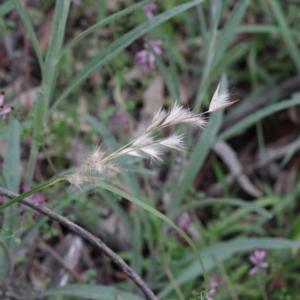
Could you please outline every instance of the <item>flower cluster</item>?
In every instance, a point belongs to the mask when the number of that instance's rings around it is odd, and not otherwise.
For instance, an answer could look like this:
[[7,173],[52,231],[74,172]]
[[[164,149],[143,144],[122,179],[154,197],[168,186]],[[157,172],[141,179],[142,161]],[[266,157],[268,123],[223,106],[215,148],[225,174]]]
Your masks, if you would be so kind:
[[122,171],[121,167],[116,163],[116,159],[126,155],[149,159],[152,161],[162,162],[162,156],[165,150],[172,149],[180,151],[184,150],[183,140],[185,134],[175,133],[167,138],[159,139],[155,137],[155,133],[163,128],[179,124],[188,124],[200,128],[204,128],[206,124],[205,114],[227,106],[231,104],[227,90],[221,89],[219,85],[212,99],[209,109],[206,113],[198,114],[186,109],[176,102],[168,112],[161,108],[155,115],[151,123],[140,137],[111,154],[107,155],[100,147],[95,148],[86,158],[83,163],[79,166],[75,172],[66,177],[71,185],[82,192],[81,184],[88,183],[94,183],[99,177],[108,176],[113,176]]
[[[140,51],[135,54],[135,58],[138,60],[144,71],[153,70],[155,67],[155,57],[154,55],[149,48],[149,45],[146,43],[144,43],[144,49]],[[154,52],[158,55],[162,55],[163,54],[163,50],[161,48],[162,40],[150,40],[149,43],[152,47]]]
[[0,116],[3,116],[1,117],[6,118],[6,115],[11,112],[14,108],[12,107],[7,108],[3,109],[4,108],[4,104],[5,96],[4,92],[1,92],[0,95]]

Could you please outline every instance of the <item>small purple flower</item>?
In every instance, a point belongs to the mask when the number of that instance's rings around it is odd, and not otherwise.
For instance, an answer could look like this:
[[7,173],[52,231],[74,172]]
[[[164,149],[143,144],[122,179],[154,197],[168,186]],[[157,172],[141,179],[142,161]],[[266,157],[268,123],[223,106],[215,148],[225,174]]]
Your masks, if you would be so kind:
[[[153,53],[151,52],[147,43],[144,43],[144,50],[142,50],[136,53],[135,58],[139,60],[139,62],[145,72],[146,71],[151,70],[155,68],[155,57]],[[162,40],[152,40],[148,42],[151,44],[151,45],[155,53],[159,55],[162,55],[163,51],[161,48]]]
[[2,205],[4,203],[3,198],[2,194],[1,196],[0,194],[0,205]]
[[[191,218],[190,214],[187,212],[183,212],[179,217],[176,222],[176,225],[185,232],[189,231],[188,230],[189,224],[190,224],[192,219]],[[171,232],[182,242],[185,242],[185,240],[182,236],[178,231],[175,230]]]
[[6,93],[2,92],[0,94],[0,117],[1,115],[3,119],[5,119],[7,114],[11,112],[14,108],[12,107],[3,109],[4,105],[5,94]]
[[224,286],[225,284],[224,280],[218,276],[214,274],[210,276],[210,289],[216,289],[220,286]]
[[[41,197],[41,192],[38,192],[38,193],[34,195],[31,195],[27,198],[33,201],[41,204],[46,202],[47,200]],[[21,211],[20,210],[20,215],[23,215],[28,209],[28,207],[24,205],[23,204]],[[21,189],[25,192],[30,190],[30,188],[24,184],[22,184],[21,187]],[[38,211],[34,211],[32,218],[35,219],[38,217],[39,213]]]
[[120,109],[113,114],[112,114],[110,122],[110,130],[114,133],[118,133],[119,130],[121,130],[125,133],[129,133],[130,129],[129,124],[129,120],[125,113],[125,109],[124,108],[120,108]]
[[263,269],[268,268],[270,263],[264,262],[264,258],[265,258],[267,253],[266,250],[262,249],[255,249],[253,253],[249,256],[249,260],[254,264],[254,267],[249,271],[249,275],[253,275],[253,274],[257,273]]
[[154,3],[151,3],[143,7],[144,10],[147,18],[150,19],[152,19],[154,17],[153,10],[155,10],[157,8],[157,4],[153,2]]
[[177,222],[177,226],[182,229],[182,230],[186,232],[191,221],[191,217],[189,213],[185,212],[179,217],[179,218]]

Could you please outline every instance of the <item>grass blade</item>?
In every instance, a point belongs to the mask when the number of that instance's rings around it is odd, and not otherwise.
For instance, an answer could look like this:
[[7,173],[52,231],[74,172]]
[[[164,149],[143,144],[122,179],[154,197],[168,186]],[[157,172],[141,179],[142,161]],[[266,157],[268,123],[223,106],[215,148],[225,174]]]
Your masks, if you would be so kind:
[[177,207],[178,207],[184,196],[185,195],[202,166],[210,150],[214,144],[216,140],[216,136],[219,129],[222,123],[222,119],[223,111],[219,111],[212,114],[208,125],[191,154],[189,162],[185,169],[185,175],[183,180],[180,184],[175,186],[172,198],[173,198],[171,210],[171,216],[173,216]]
[[79,87],[81,83],[89,77],[96,70],[110,60],[118,55],[120,52],[137,39],[155,27],[176,15],[184,11],[189,9],[198,4],[204,0],[195,0],[184,4],[182,4],[163,13],[157,16],[152,19],[145,22],[132,30],[111,44],[104,50],[86,63],[82,71],[80,71],[67,87],[61,94],[52,107],[50,111],[50,115],[54,111],[69,94]]
[[204,275],[205,285],[207,289],[208,287],[208,282],[207,277],[202,260],[195,245],[186,233],[180,228],[170,219],[166,216],[158,211],[154,208],[141,201],[134,197],[119,189],[104,182],[100,181],[99,181],[95,184],[99,187],[109,191],[122,197],[128,200],[149,212],[168,224],[181,234],[182,236],[187,242],[193,250],[196,255],[199,262],[202,270],[202,274]]
[[[217,243],[200,251],[201,255],[203,259],[206,270],[212,270],[215,266],[216,262],[213,256],[216,256],[219,261],[223,262],[228,259],[229,259],[236,253],[247,251],[248,252],[253,250],[257,248],[270,249],[283,249],[300,248],[300,242],[284,239],[276,238],[265,237],[261,238],[240,238],[232,240],[228,242],[223,242]],[[196,279],[201,273],[201,269],[200,269],[197,261],[195,260],[186,268],[176,280],[179,285]],[[168,285],[163,291],[158,294],[158,298],[160,299],[168,295],[173,289],[172,285]]]
[[217,43],[214,59],[214,65],[218,63],[222,58],[225,52],[237,30],[239,26],[239,24],[243,16],[249,3],[249,0],[240,0],[242,1],[238,1],[234,9],[220,34],[220,37]]
[[27,30],[29,35],[38,59],[38,60],[42,75],[44,74],[44,65],[43,56],[40,48],[39,45],[34,29],[30,19],[29,18],[27,14],[23,8],[19,0],[12,0],[13,3],[24,25]]
[[117,299],[130,300],[143,300],[144,298],[125,292],[116,289],[112,287],[103,286],[97,285],[93,285],[75,284],[73,285],[68,285],[61,287],[52,288],[39,294],[34,297],[34,299],[38,299],[51,296],[66,296],[78,298],[82,299],[99,300],[99,296],[101,295],[101,300],[113,300]]
[[295,94],[293,98],[267,107],[260,110],[239,122],[234,125],[227,130],[218,137],[218,141],[229,139],[237,134],[253,125],[257,122],[265,117],[274,113],[293,106],[298,105],[300,104],[300,94]]
[[296,66],[298,72],[300,75],[300,53],[295,42],[293,41],[295,40],[292,36],[292,31],[288,26],[286,19],[278,1],[277,0],[273,0],[269,2],[275,18],[278,24],[281,35],[287,46],[287,50],[288,50]]
[[273,217],[273,215],[265,209],[246,201],[239,199],[216,198],[211,198],[213,199],[200,199],[195,202],[190,203],[182,207],[182,211],[185,211],[204,206],[212,205],[216,204],[223,205],[223,204],[228,205],[240,206],[241,207],[247,208],[260,214],[265,217],[269,219]]
[[[7,146],[3,170],[7,189],[8,189],[14,192],[19,192],[20,180],[20,169],[19,171],[21,161],[20,146],[20,142],[21,128],[19,122],[15,118],[11,117],[9,123],[9,131],[10,133],[8,137]],[[18,228],[20,224],[15,217],[17,213],[17,206],[13,206],[5,210],[3,219],[4,224],[8,225],[8,230],[7,235],[10,236],[14,234]],[[15,243],[13,239],[7,239],[6,241],[8,249],[12,254]],[[4,206],[11,201],[7,200],[2,206]]]
[[149,3],[153,1],[151,0],[144,0],[129,7],[119,12],[115,13],[101,21],[88,28],[88,29],[81,33],[70,42],[66,47],[67,48],[73,47],[74,45],[94,31],[124,16],[130,13],[139,8],[144,6]]

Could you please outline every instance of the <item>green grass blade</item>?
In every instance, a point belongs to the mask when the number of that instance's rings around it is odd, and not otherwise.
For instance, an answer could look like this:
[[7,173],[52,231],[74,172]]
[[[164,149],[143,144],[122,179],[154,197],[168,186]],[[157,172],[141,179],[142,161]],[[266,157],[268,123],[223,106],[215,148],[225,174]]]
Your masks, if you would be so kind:
[[208,81],[210,82],[217,77],[219,77],[221,73],[222,73],[229,67],[235,63],[240,59],[244,58],[246,54],[249,49],[249,45],[245,44],[240,44],[242,45],[238,45],[231,50],[224,54],[222,60],[218,61],[220,62],[214,66],[209,75],[209,79]]
[[60,300],[62,296],[67,296],[78,299],[102,300],[114,300],[118,299],[127,300],[143,300],[144,298],[125,292],[116,289],[112,287],[96,285],[75,284],[73,285],[68,285],[61,287],[52,288],[45,291],[35,296],[34,299],[38,299],[52,296],[55,297],[61,296],[59,297]]
[[169,68],[170,74],[170,78],[173,85],[174,92],[175,98],[174,99],[179,101],[180,94],[179,93],[179,85],[178,74],[175,57],[175,52],[174,54],[175,49],[173,48],[175,48],[171,41],[169,36],[167,36],[166,41],[166,46],[167,54],[169,61],[170,66]]
[[41,50],[39,46],[38,40],[33,27],[32,23],[27,14],[23,8],[19,0],[12,0],[13,4],[19,15],[24,25],[27,30],[37,56],[42,75],[44,74],[44,65],[43,56]]
[[[262,238],[240,238],[232,240],[228,242],[223,242],[217,243],[200,251],[202,257],[204,262],[205,267],[207,271],[212,270],[215,266],[216,262],[213,256],[216,256],[219,261],[223,262],[231,258],[234,254],[245,251],[249,252],[257,248],[270,249],[283,249],[300,248],[300,242],[298,241],[286,240],[288,239],[274,238],[264,237]],[[182,272],[176,280],[178,286],[195,279],[201,274],[201,270],[197,261],[195,260]],[[161,299],[169,294],[173,289],[172,285],[168,285],[165,289],[158,294],[158,298]]]
[[292,31],[288,26],[284,13],[278,1],[277,0],[273,0],[269,2],[275,18],[278,24],[281,35],[286,44],[288,50],[296,66],[298,72],[300,75],[300,52],[295,42],[295,40],[292,36]]
[[122,197],[128,200],[142,208],[146,210],[168,224],[181,234],[182,236],[188,243],[193,250],[196,255],[202,269],[202,274],[204,275],[205,283],[206,288],[208,288],[208,282],[206,274],[201,257],[199,254],[197,249],[195,245],[186,233],[180,228],[170,219],[152,207],[134,197],[123,191],[102,181],[99,181],[95,184],[99,187],[109,191]]
[[88,114],[86,114],[85,117],[86,119],[90,124],[101,136],[105,144],[108,149],[113,152],[119,149],[120,148],[118,143],[117,141],[112,134],[102,122],[94,117]]
[[234,136],[244,130],[250,127],[263,118],[274,113],[293,106],[298,105],[300,104],[300,94],[295,94],[292,99],[280,102],[281,103],[274,104],[260,110],[255,113],[252,114],[246,118],[232,126],[218,137],[219,141],[228,139]]
[[54,111],[69,94],[79,87],[81,83],[85,80],[92,74],[100,67],[115,57],[124,49],[134,41],[160,24],[180,13],[191,8],[196,5],[202,2],[204,0],[195,0],[184,4],[182,4],[163,13],[157,16],[152,19],[145,22],[132,30],[114,42],[110,44],[107,48],[86,63],[82,71],[80,71],[67,87],[61,94],[52,107],[50,113]]
[[68,15],[70,6],[70,0],[66,0],[62,1],[56,1],[55,10],[52,28],[48,51],[47,52],[45,65],[46,73],[44,75],[42,87],[43,92],[46,96],[47,108],[52,96],[55,83],[58,72],[59,67],[59,63],[61,56],[61,50],[65,33],[65,29]]
[[178,207],[184,196],[187,192],[193,181],[197,175],[203,164],[210,150],[214,144],[216,140],[216,136],[219,129],[222,123],[222,118],[223,112],[222,110],[212,114],[209,123],[207,127],[203,133],[197,144],[193,149],[190,158],[190,160],[184,171],[185,175],[183,180],[179,185],[175,185],[173,194],[172,198],[171,209],[172,209],[171,216],[175,213],[176,208]]
[[18,202],[23,199],[40,191],[61,181],[65,180],[65,177],[60,177],[53,181],[41,185],[24,193],[13,199],[4,203],[4,204],[0,206],[0,211]]
[[273,25],[262,25],[258,24],[256,25],[243,25],[238,27],[237,32],[240,33],[257,33],[257,34],[261,33],[274,34],[278,34],[278,32],[279,32],[277,27]]
[[149,48],[152,53],[155,57],[155,60],[158,67],[164,79],[167,86],[169,92],[174,103],[177,99],[178,101],[178,95],[179,93],[176,84],[172,79],[170,76],[170,73],[168,69],[164,63],[162,59],[154,50],[151,44],[149,42],[148,44]]
[[[7,142],[7,146],[3,170],[7,189],[18,193],[21,179],[20,174],[20,165],[21,161],[20,144],[21,127],[18,121],[14,118],[10,116],[9,125],[9,134]],[[9,207],[4,213],[3,221],[8,227],[7,235],[12,236],[19,228],[20,223],[16,217],[17,213],[17,206]],[[6,242],[8,248],[11,254],[12,253],[15,243],[13,239],[7,239]],[[1,208],[9,203],[9,200],[5,201]]]
[[67,48],[73,47],[74,45],[91,33],[96,30],[126,15],[141,7],[142,7],[151,2],[153,1],[151,0],[144,0],[129,7],[119,12],[113,14],[90,27],[88,29],[81,33],[70,42],[66,47]]
[[12,10],[14,9],[14,4],[11,2],[6,2],[0,5],[0,17],[2,17],[8,13]]
[[226,23],[223,30],[221,31],[219,40],[217,42],[215,54],[214,59],[214,65],[219,62],[222,58],[225,52],[237,30],[239,26],[239,24],[244,14],[249,3],[249,0],[242,0],[238,1],[233,11],[230,15],[227,22]]
[[299,149],[300,145],[300,137],[299,135],[297,139],[292,146],[289,151],[287,151],[286,155],[285,155],[280,164],[280,165],[283,169],[290,160],[298,149]]
[[0,140],[4,140],[8,137],[9,129],[6,127],[1,127],[0,130]]
[[[18,192],[20,183],[20,140],[21,128],[19,122],[14,118],[10,115],[9,122],[9,135],[8,135],[6,152],[4,161],[3,172],[4,177],[5,187],[15,192]],[[8,231],[4,233],[6,234],[0,233],[1,240],[0,261],[1,270],[0,273],[0,283],[4,284],[7,277],[12,275],[13,269],[13,264],[14,256],[13,256],[16,245],[13,238],[9,238],[5,239],[6,236],[12,236],[19,228],[20,224],[20,220],[16,217],[18,208],[16,207],[10,207],[3,213],[2,224],[3,229],[3,225],[7,226]],[[10,201],[5,199],[3,206]]]
[[273,215],[265,209],[246,201],[239,199],[216,198],[215,198],[216,199],[212,198],[213,199],[200,199],[195,202],[190,203],[182,207],[182,211],[185,211],[204,206],[212,205],[216,204],[221,205],[225,204],[226,205],[231,205],[243,207],[256,212],[265,217],[269,219],[273,217]]

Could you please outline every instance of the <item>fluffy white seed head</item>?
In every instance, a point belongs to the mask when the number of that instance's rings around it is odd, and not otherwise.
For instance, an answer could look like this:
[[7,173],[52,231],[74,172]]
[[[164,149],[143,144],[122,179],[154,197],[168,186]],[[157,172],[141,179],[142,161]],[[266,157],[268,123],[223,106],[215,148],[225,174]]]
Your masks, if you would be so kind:
[[144,134],[137,139],[135,141],[132,145],[132,147],[136,147],[137,148],[145,145],[152,144],[154,140],[154,139],[151,135],[150,133],[146,133]]
[[141,151],[147,155],[147,159],[148,158],[152,161],[154,161],[161,162],[162,160],[163,149],[159,144],[156,144],[152,145],[146,146],[140,149],[140,151]]
[[[83,183],[94,183],[97,179],[96,175],[110,175],[114,176],[118,173],[122,171],[120,167],[112,161],[121,156],[128,155],[144,158],[148,158],[152,161],[156,161],[161,162],[163,151],[167,148],[183,151],[184,147],[183,142],[184,134],[174,134],[167,138],[159,140],[155,139],[153,135],[156,131],[166,127],[181,123],[203,128],[206,126],[206,120],[203,116],[205,113],[197,114],[185,108],[176,102],[168,112],[160,108],[153,118],[152,122],[141,136],[134,141],[121,148],[112,154],[108,155],[98,147],[91,153],[87,157],[81,166],[72,174],[65,178],[73,187],[82,192],[82,187]],[[229,92],[221,88],[220,83],[214,94],[207,113],[212,112],[231,105]],[[0,94],[0,105],[3,100]]]
[[153,118],[152,122],[146,130],[146,133],[148,133],[152,131],[157,129],[164,121],[167,115],[167,112],[161,107],[158,112],[157,112]]
[[214,94],[210,104],[208,112],[213,112],[222,108],[224,108],[232,104],[234,102],[230,102],[230,93],[226,90],[221,88],[220,82]]
[[166,147],[174,149],[181,151],[184,149],[183,141],[184,135],[185,134],[173,134],[173,135],[165,139],[160,141],[160,144]]
[[72,187],[81,192],[84,193],[82,186],[85,183],[94,183],[96,182],[96,178],[91,176],[85,176],[85,174],[83,174],[81,169],[79,168],[74,172],[66,177],[67,181],[71,184]]

